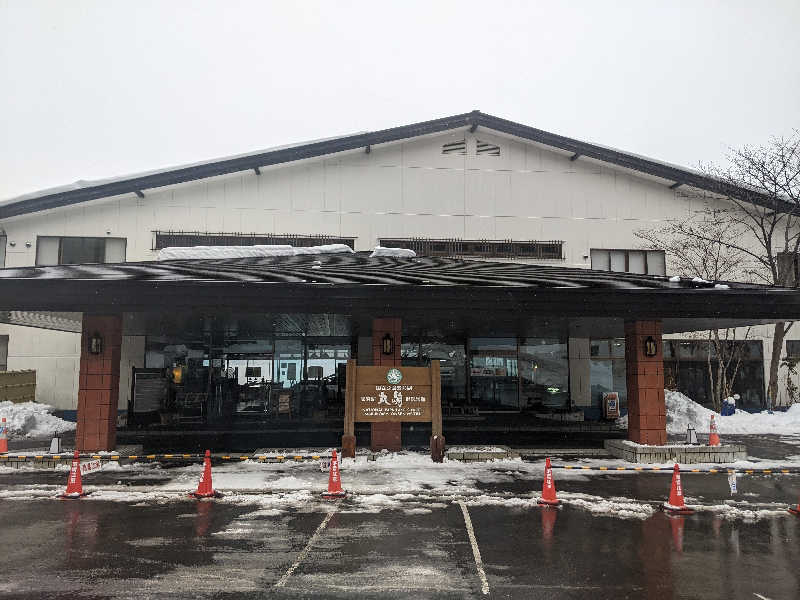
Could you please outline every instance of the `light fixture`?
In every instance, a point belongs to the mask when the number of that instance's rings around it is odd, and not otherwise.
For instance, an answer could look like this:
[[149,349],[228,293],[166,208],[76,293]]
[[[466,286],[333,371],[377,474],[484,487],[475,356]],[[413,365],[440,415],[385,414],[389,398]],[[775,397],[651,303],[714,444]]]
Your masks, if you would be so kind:
[[657,355],[657,344],[655,340],[652,336],[648,336],[645,341],[645,345],[644,348],[645,352],[645,356],[649,357],[653,357]]
[[103,349],[103,340],[101,336],[97,331],[91,337],[89,341],[89,352],[96,355],[101,354]]
[[385,355],[390,355],[394,354],[394,342],[393,338],[391,334],[387,332],[382,339],[382,353]]

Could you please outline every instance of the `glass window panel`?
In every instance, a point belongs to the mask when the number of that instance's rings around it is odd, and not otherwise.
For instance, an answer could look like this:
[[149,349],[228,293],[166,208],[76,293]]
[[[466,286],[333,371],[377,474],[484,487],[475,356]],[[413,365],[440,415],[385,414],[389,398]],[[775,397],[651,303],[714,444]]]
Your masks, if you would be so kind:
[[0,236],[0,268],[5,267],[6,249],[7,241],[7,236]]
[[626,252],[619,250],[611,250],[610,253],[610,270],[614,272],[626,272]]
[[597,270],[610,271],[610,256],[607,250],[592,249],[590,253],[591,263],[591,269]]
[[42,266],[53,265],[57,265],[59,262],[59,237],[39,236],[37,238],[36,265]]
[[105,238],[105,254],[104,258],[106,263],[118,263],[125,262],[126,258],[126,238]]
[[63,237],[60,243],[59,264],[92,264],[103,263],[105,258],[105,238],[99,238]]
[[665,255],[664,251],[647,251],[647,273],[651,275],[666,275],[665,262]]
[[519,365],[522,407],[534,410],[561,409],[569,409],[569,370],[567,346],[565,341],[553,339],[528,339],[519,347]]
[[646,274],[645,255],[645,251],[628,251],[628,272],[633,273],[642,274]]
[[483,410],[519,410],[519,389],[517,355],[517,340],[513,338],[472,338],[470,342],[470,371],[471,401]]

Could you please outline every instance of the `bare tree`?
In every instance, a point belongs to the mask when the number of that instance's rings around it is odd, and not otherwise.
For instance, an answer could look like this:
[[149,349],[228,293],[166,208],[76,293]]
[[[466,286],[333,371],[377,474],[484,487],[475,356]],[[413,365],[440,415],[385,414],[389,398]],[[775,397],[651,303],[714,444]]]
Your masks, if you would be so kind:
[[[670,221],[661,228],[635,232],[647,247],[665,250],[671,271],[708,280],[730,280],[747,278],[748,266],[748,256],[726,244],[725,240],[735,237],[740,233],[740,225],[728,216],[726,211],[708,209],[683,220]],[[749,337],[750,329],[746,330],[743,338],[737,339],[737,330],[733,328],[694,333],[690,336],[707,340],[707,369],[709,386],[713,406],[717,411],[721,410],[723,399],[732,395],[732,387],[740,367],[745,340]]]
[[[773,138],[764,146],[748,146],[731,150],[728,155],[729,166],[702,165],[702,169],[714,183],[714,192],[728,202],[716,202],[712,199],[703,219],[690,218],[674,224],[677,232],[684,240],[691,239],[708,246],[704,251],[713,259],[721,246],[742,260],[741,271],[748,280],[779,286],[798,287],[798,251],[800,247],[800,132],[796,132],[788,138]],[[791,321],[775,323],[767,393],[774,401],[777,397],[778,385],[778,372],[784,340],[792,325]]]

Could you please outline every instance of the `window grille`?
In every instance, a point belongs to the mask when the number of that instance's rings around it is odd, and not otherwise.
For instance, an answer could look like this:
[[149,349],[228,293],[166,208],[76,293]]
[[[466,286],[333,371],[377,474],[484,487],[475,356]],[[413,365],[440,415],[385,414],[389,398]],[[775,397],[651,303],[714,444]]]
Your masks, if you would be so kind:
[[331,244],[343,244],[355,249],[355,238],[323,235],[268,234],[242,233],[227,233],[172,231],[154,231],[152,250],[158,250],[168,247],[217,246],[285,245],[290,245],[296,247],[307,247]]
[[457,238],[447,239],[415,238],[383,238],[379,241],[381,246],[389,248],[405,248],[413,250],[420,256],[449,257],[470,257],[514,259],[518,258],[544,260],[563,260],[563,241],[526,241],[504,240],[465,240]]

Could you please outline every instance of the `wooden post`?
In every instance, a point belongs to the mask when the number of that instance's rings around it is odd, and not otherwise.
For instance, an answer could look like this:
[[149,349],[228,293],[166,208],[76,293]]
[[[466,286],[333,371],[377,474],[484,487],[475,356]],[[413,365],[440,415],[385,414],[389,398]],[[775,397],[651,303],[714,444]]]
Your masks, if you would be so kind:
[[346,371],[346,384],[345,405],[344,428],[344,434],[342,438],[342,458],[355,458],[356,440],[354,432],[356,397],[357,361],[353,359],[347,360]]
[[434,462],[442,462],[444,457],[445,441],[443,434],[442,427],[441,390],[440,365],[439,360],[432,360],[430,368],[431,394],[431,413],[432,435],[430,444],[431,450],[431,457]]

